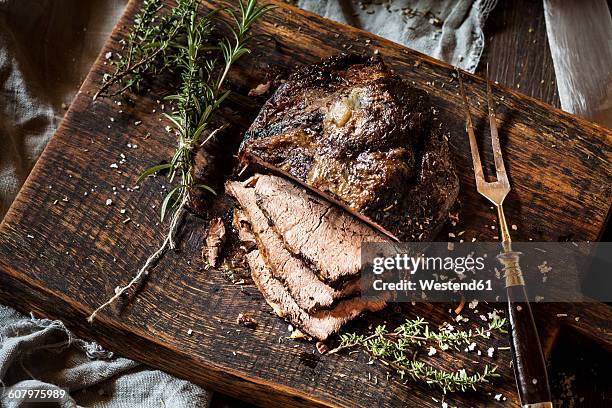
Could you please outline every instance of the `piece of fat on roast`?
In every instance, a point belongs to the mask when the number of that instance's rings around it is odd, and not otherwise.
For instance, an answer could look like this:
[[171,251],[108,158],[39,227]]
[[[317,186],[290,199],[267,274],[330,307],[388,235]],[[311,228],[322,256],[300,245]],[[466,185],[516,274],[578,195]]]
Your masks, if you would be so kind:
[[273,309],[277,315],[286,319],[299,328],[305,333],[321,341],[326,340],[329,336],[338,331],[345,324],[365,312],[374,312],[382,309],[387,305],[384,299],[368,299],[357,297],[341,300],[331,309],[308,313],[297,304],[285,285],[279,280],[275,278],[258,250],[254,250],[245,256],[250,267],[253,280],[267,302]]

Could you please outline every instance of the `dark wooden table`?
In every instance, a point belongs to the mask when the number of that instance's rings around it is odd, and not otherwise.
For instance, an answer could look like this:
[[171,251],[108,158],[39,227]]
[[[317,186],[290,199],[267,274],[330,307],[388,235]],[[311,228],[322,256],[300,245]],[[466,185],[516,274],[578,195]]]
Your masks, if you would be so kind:
[[[556,107],[560,107],[552,58],[547,38],[543,6],[541,1],[526,0],[500,1],[490,15],[485,26],[486,45],[477,72],[483,76],[489,63],[489,75],[491,79]],[[571,399],[579,406],[606,406],[601,396],[612,391],[611,381],[604,369],[612,365],[607,355],[597,348],[586,347],[581,338],[569,337],[558,343],[550,359],[549,373],[554,399],[564,402],[559,406],[569,406]],[[229,397],[216,393],[212,404],[212,408],[235,408],[252,406]],[[609,224],[603,240],[611,240],[611,229]]]

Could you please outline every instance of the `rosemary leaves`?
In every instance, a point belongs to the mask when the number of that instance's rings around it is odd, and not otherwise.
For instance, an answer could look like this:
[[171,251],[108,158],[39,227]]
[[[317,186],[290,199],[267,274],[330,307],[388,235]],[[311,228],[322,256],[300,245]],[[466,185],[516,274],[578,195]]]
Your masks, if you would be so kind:
[[436,353],[436,349],[430,345],[435,344],[442,350],[454,349],[459,350],[461,346],[472,344],[472,340],[479,337],[488,339],[494,331],[505,333],[504,326],[507,320],[497,317],[490,321],[487,328],[480,328],[474,332],[470,330],[466,331],[456,330],[450,325],[445,326],[439,331],[431,331],[428,323],[422,318],[407,320],[393,331],[389,331],[384,325],[377,326],[371,335],[364,335],[353,333],[348,333],[340,335],[340,345],[328,353],[335,353],[345,349],[358,348],[367,353],[371,358],[379,360],[385,365],[393,369],[403,379],[408,376],[416,380],[425,382],[431,386],[438,386],[444,393],[458,391],[475,390],[478,384],[488,382],[493,378],[498,377],[496,366],[485,365],[483,371],[468,375],[464,369],[453,372],[439,370],[428,364],[417,359],[417,349],[429,345],[428,351],[430,356]]
[[[91,323],[99,311],[112,303],[130,288],[136,285],[145,277],[167,250],[175,247],[173,236],[181,223],[193,189],[200,188],[215,193],[209,186],[196,182],[194,176],[194,154],[207,143],[217,131],[209,129],[213,116],[230,93],[224,89],[224,83],[231,68],[241,57],[249,52],[247,45],[251,38],[250,31],[253,23],[273,7],[269,5],[259,5],[257,0],[238,1],[239,11],[220,8],[203,15],[199,10],[200,0],[179,0],[169,13],[163,14],[161,0],[145,0],[125,41],[125,53],[116,60],[114,74],[105,76],[101,87],[95,97],[120,95],[129,90],[138,90],[145,77],[170,72],[181,78],[177,93],[164,99],[174,102],[175,110],[169,114],[164,113],[165,118],[170,121],[177,137],[177,146],[171,162],[149,168],[142,173],[137,182],[161,170],[167,170],[172,183],[177,176],[181,180],[167,194],[161,205],[161,216],[162,222],[170,212],[170,222],[166,236],[160,247],[151,255],[128,285],[116,288],[114,296],[92,313],[88,319]],[[220,18],[225,13],[226,19]]]

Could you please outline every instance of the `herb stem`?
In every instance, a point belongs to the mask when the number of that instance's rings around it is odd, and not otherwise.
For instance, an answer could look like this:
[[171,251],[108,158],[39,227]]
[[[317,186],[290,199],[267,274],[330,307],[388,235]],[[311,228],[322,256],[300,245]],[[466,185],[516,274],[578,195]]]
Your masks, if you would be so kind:
[[131,281],[126,285],[122,287],[117,287],[113,296],[103,304],[93,311],[87,319],[88,323],[93,323],[93,321],[99,312],[116,301],[118,299],[127,291],[134,286],[139,285],[143,278],[149,275],[150,270],[154,268],[159,260],[160,260],[168,249],[174,249],[173,237],[180,225],[186,211],[185,208],[186,201],[183,201],[174,214],[171,223],[169,232],[161,245],[145,262],[145,263]]

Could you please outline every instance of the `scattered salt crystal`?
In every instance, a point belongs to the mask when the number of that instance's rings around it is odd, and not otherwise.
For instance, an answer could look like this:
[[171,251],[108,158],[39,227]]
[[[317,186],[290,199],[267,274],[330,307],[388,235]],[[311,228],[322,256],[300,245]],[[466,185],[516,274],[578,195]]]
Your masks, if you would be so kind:
[[495,349],[493,347],[489,347],[487,351],[487,355],[492,358],[494,354]]
[[113,202],[112,199],[107,199],[106,201],[106,205],[108,206],[112,205]]
[[475,349],[476,345],[476,344],[477,343],[473,342],[468,346],[468,350],[471,351],[473,351]]
[[500,401],[502,396],[502,394],[496,394],[494,397],[495,400]]
[[436,348],[432,347],[429,347],[428,356],[432,356],[436,354],[437,352]]
[[475,299],[471,301],[468,305],[469,308],[471,309],[475,309],[478,304],[478,300]]
[[551,271],[553,269],[547,263],[547,261],[543,261],[543,263],[539,265],[538,266],[539,271],[543,274],[545,274]]
[[110,168],[118,168],[118,167],[117,163],[112,163],[110,166]]
[[105,59],[107,59],[107,60],[111,59],[113,55],[112,52],[107,52],[105,55]]

